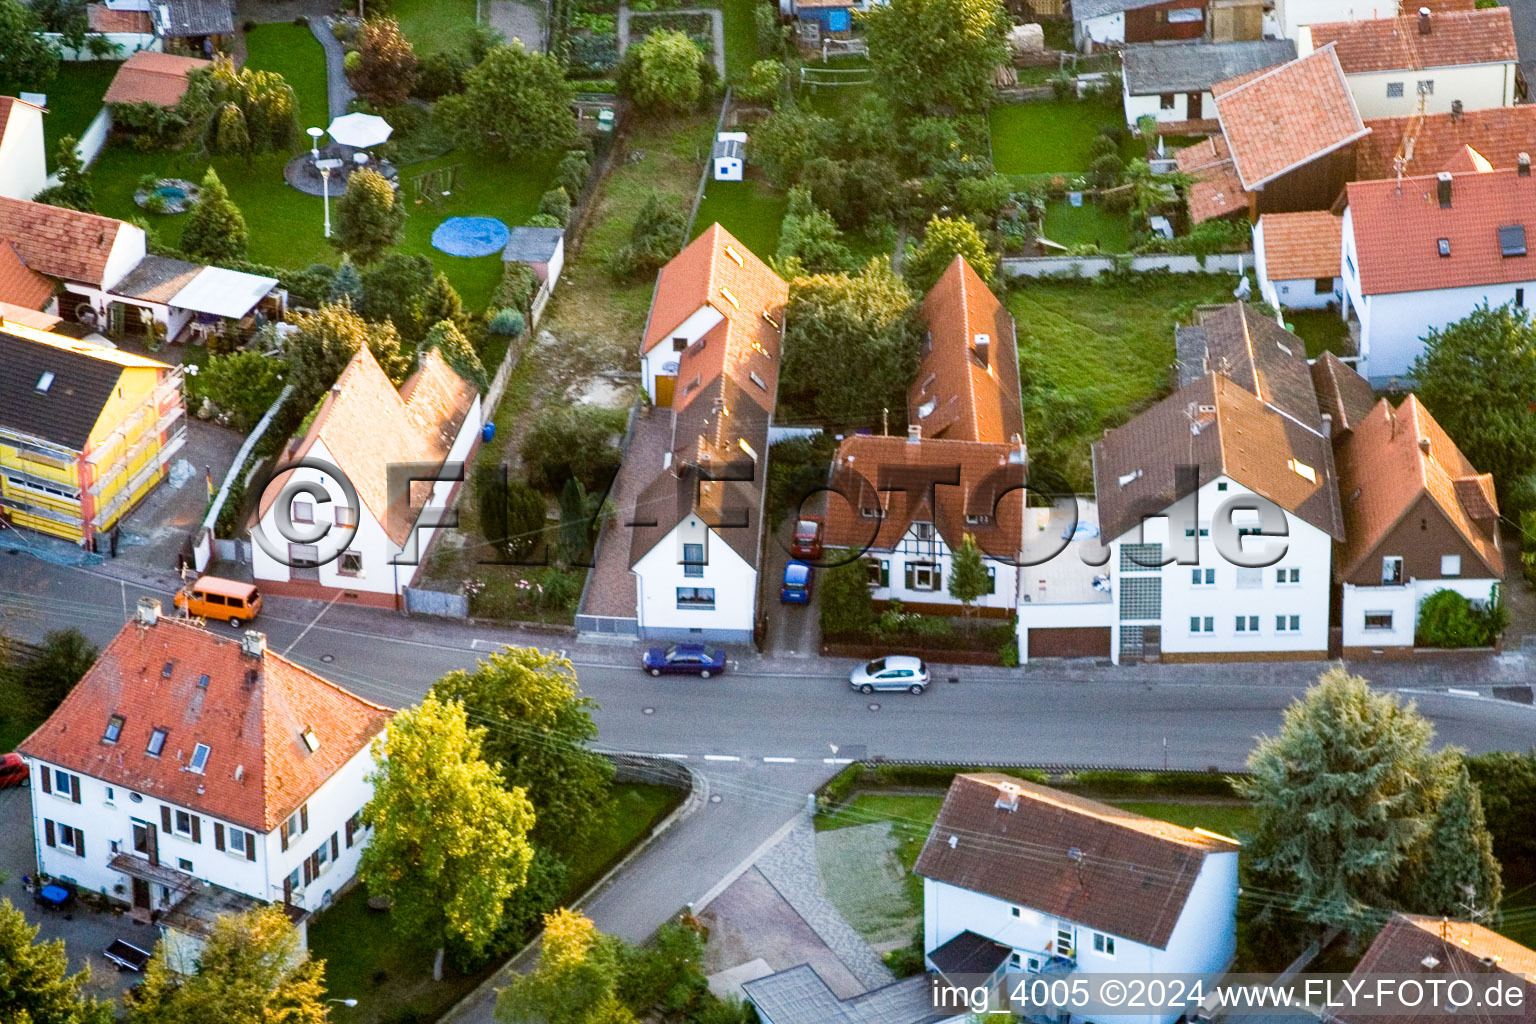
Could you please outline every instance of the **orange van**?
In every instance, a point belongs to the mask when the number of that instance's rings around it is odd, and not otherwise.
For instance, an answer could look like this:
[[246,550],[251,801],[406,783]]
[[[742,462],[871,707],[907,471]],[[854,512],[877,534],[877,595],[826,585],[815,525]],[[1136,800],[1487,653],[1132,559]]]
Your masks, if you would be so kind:
[[185,587],[176,593],[173,600],[177,607],[186,609],[190,616],[225,620],[234,628],[252,620],[260,613],[262,599],[257,588],[252,584],[211,576],[203,576],[189,587]]

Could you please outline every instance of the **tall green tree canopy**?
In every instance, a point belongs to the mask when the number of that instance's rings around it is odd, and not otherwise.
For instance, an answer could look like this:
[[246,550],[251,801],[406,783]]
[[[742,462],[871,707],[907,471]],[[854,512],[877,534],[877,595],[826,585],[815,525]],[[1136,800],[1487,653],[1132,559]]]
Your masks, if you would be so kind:
[[58,71],[60,56],[58,50],[37,34],[39,27],[32,11],[18,0],[0,0],[0,68],[4,68],[6,77],[22,83],[29,89],[42,89],[52,83]]
[[685,32],[662,29],[651,32],[627,54],[621,80],[636,103],[647,109],[669,112],[684,112],[698,102],[703,85],[700,67],[705,55]]
[[214,168],[210,165],[203,177],[198,198],[190,213],[182,234],[181,249],[189,255],[213,263],[231,260],[242,260],[246,257],[247,229],[243,215],[232,200]]
[[534,811],[523,789],[505,789],[501,772],[481,756],[486,729],[468,727],[464,705],[429,692],[421,704],[396,714],[385,737],[374,742],[378,768],[368,779],[375,789],[362,817],[374,831],[359,863],[359,874],[372,895],[391,900],[394,924],[404,934],[437,949],[432,977],[440,981],[446,948],[451,943],[477,954],[490,943],[502,922],[507,903],[525,882],[533,850],[526,836],[534,824]]
[[996,267],[996,259],[973,222],[964,218],[950,218],[934,216],[927,224],[921,242],[908,250],[903,265],[903,272],[910,286],[919,293],[925,293],[934,285],[957,256],[964,257],[974,271],[985,281],[991,279]]
[[547,151],[570,146],[576,139],[576,122],[570,106],[572,88],[559,61],[551,56],[528,52],[519,42],[493,47],[482,62],[466,75],[464,93],[445,97],[437,104],[436,113],[462,145],[499,148],[511,159],[530,151]]
[[323,963],[312,960],[301,945],[298,933],[281,908],[273,904],[240,914],[219,916],[194,963],[168,962],[166,942],[161,944],[146,970],[144,981],[127,1001],[128,1024],[204,1024],[215,1006],[220,1024],[321,1024],[328,1022]]
[[993,584],[981,551],[973,534],[966,533],[961,544],[953,553],[947,591],[952,598],[961,602],[968,613],[978,598],[991,592]]
[[1502,868],[1494,854],[1493,840],[1486,823],[1481,795],[1464,764],[1457,764],[1448,789],[1436,806],[1434,823],[1424,849],[1406,873],[1402,897],[1403,906],[1416,913],[1475,919],[1491,923],[1502,898]]
[[33,197],[33,201],[86,212],[94,212],[94,197],[90,174],[85,168],[77,150],[78,139],[71,135],[66,135],[59,139],[54,151],[54,168],[60,183],[43,190]]
[[371,168],[364,168],[353,172],[348,180],[345,192],[338,202],[336,223],[331,243],[362,264],[372,263],[389,247],[398,243],[406,215],[405,207],[399,202],[394,188],[384,176]]
[[1536,468],[1536,416],[1530,412],[1531,397],[1536,395],[1536,328],[1527,309],[1506,305],[1492,308],[1485,303],[1463,319],[1424,335],[1425,347],[1409,371],[1416,383],[1415,393],[1476,468],[1492,474],[1502,503],[1509,509],[1511,496],[1522,494],[1521,484]]
[[89,968],[70,976],[68,957],[63,940],[35,943],[39,928],[29,924],[24,914],[7,899],[0,898],[0,1021],[25,1021],[29,1024],[112,1024],[113,1007],[82,996],[82,991],[90,975]]
[[376,106],[395,106],[407,101],[417,78],[418,60],[410,41],[403,33],[396,19],[374,17],[365,22],[358,40],[360,59],[359,65],[349,76],[360,95]]
[[873,5],[863,13],[870,57],[878,85],[890,103],[899,110],[932,113],[945,106],[968,112],[985,109],[993,93],[992,72],[1010,59],[1005,37],[1011,21],[999,0],[890,0],[889,4]]
[[445,362],[461,377],[483,392],[489,388],[489,377],[482,363],[470,342],[451,320],[440,320],[430,328],[421,344],[419,351],[423,354],[435,349],[440,351]]
[[500,994],[495,1011],[496,1019],[505,1024],[634,1024],[636,1017],[620,1000],[618,992],[624,965],[621,944],[614,938],[599,933],[591,921],[578,911],[560,909],[545,915],[539,961],[529,974],[516,976]]
[[96,660],[99,650],[77,629],[69,628],[47,632],[42,643],[14,668],[14,679],[19,689],[31,701],[35,714],[45,717],[53,712]]
[[874,259],[856,274],[824,274],[792,280],[787,311],[779,400],[799,413],[831,425],[853,427],[880,425],[886,409],[893,425],[899,427],[905,416],[906,393],[917,368],[922,330],[913,295],[883,260]]
[[1433,727],[1409,704],[1392,694],[1373,692],[1364,679],[1332,667],[1304,697],[1287,707],[1279,735],[1262,739],[1247,760],[1252,774],[1238,782],[1238,789],[1255,804],[1259,823],[1250,849],[1253,867],[1270,886],[1290,893],[1291,910],[1313,923],[1338,925],[1360,936],[1380,925],[1385,911],[1400,906],[1400,881],[1406,866],[1429,859],[1429,842],[1436,827],[1436,806],[1456,783],[1457,753],[1432,750]]
[[[565,856],[578,849],[606,819],[611,805],[612,764],[586,746],[598,733],[590,713],[598,707],[595,701],[581,694],[575,671],[568,659],[533,648],[508,647],[480,661],[473,672],[453,671],[435,682],[431,691],[442,701],[461,701],[474,721],[490,725],[483,744],[484,757],[502,769],[507,784],[525,789],[538,817],[531,837],[540,845]],[[542,525],[543,507],[537,509]]]
[[[187,91],[175,109],[185,124],[190,141],[212,152],[235,152],[256,154],[287,151],[299,138],[297,101],[293,91],[280,73],[236,66],[230,56],[219,54],[210,67],[194,69],[189,75]],[[244,144],[238,148],[226,148],[223,131],[236,132],[232,125],[226,129],[224,122],[228,106],[237,109],[244,128]],[[238,140],[231,135],[229,145]]]
[[348,302],[328,304],[313,312],[298,311],[290,314],[289,321],[298,329],[287,338],[286,353],[291,369],[290,381],[295,385],[299,407],[306,408],[317,402],[332,385],[356,353],[366,345],[390,380],[397,386],[403,382],[411,364],[401,352],[399,336],[391,323],[368,323],[355,313]]

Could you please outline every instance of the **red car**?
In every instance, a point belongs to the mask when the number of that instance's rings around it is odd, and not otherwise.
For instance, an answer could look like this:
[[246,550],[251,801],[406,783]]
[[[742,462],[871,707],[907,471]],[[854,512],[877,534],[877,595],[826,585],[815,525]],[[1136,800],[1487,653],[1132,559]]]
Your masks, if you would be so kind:
[[7,753],[0,756],[0,790],[25,783],[29,775],[27,767],[18,753]]
[[815,516],[804,516],[797,520],[794,530],[791,551],[792,556],[798,559],[814,560],[820,557],[823,549],[823,519]]

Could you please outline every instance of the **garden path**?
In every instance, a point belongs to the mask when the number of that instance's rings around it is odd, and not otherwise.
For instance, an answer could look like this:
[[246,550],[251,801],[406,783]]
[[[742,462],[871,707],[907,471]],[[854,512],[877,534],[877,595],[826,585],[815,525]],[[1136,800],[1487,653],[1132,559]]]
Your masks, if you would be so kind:
[[[716,8],[688,9],[687,13],[696,13],[708,15],[711,21],[713,45],[712,58],[721,81],[727,79],[725,58],[724,23],[722,11]],[[621,3],[619,7],[617,26],[618,52],[621,57],[628,46],[630,34],[630,19],[635,16],[644,17],[651,14],[667,14],[678,13],[673,11],[661,12],[632,11],[627,4]]]
[[512,0],[489,0],[489,22],[492,28],[501,33],[507,41],[520,40],[529,51],[542,52],[544,48],[543,12],[533,5]]
[[326,62],[329,115],[333,119],[346,113],[349,104],[357,95],[348,81],[344,66],[345,52],[341,41],[336,38],[332,29],[332,18],[326,17],[310,19],[309,28],[324,50]]

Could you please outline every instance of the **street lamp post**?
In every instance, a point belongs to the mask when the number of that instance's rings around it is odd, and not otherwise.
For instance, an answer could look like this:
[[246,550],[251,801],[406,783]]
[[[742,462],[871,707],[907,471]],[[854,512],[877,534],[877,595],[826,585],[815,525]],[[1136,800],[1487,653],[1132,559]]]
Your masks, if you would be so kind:
[[328,185],[330,174],[330,168],[324,166],[321,171],[323,186],[324,224],[324,237],[328,239],[331,237],[331,225],[329,213],[329,194]]
[[318,163],[319,158],[318,151],[318,143],[325,133],[320,127],[311,127],[306,130],[308,135],[312,138],[312,161]]

